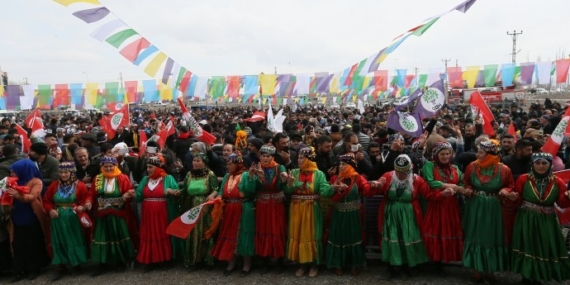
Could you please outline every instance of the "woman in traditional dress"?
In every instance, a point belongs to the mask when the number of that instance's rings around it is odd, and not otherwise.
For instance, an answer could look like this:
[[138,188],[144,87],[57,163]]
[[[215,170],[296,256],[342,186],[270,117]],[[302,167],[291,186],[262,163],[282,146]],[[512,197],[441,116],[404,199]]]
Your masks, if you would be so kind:
[[7,188],[7,195],[13,196],[13,204],[11,208],[11,218],[12,224],[11,228],[13,263],[13,270],[14,276],[11,283],[17,282],[27,277],[28,280],[33,280],[39,276],[41,268],[49,264],[49,257],[46,245],[49,245],[49,227],[46,213],[42,205],[41,191],[43,187],[41,174],[35,163],[28,159],[23,159],[16,162],[10,166],[11,175],[18,178],[17,185],[28,187],[29,193],[23,194],[11,188]]
[[[206,166],[208,159],[205,153],[198,152],[193,154],[193,168],[187,174],[183,186],[181,195],[183,200],[182,213],[207,201],[207,197],[213,192],[218,190],[218,183],[216,175]],[[191,233],[185,241],[184,254],[184,265],[190,271],[196,270],[201,264],[211,268],[213,265],[213,258],[210,252],[213,248],[214,242],[213,238],[204,239],[204,234],[210,227],[212,221],[210,215],[211,207],[207,206],[203,210],[201,217],[196,223],[195,227]]]
[[319,171],[315,161],[316,155],[313,149],[309,147],[305,147],[300,150],[298,159],[299,169],[292,169],[288,175],[282,174],[282,177],[287,178],[287,184],[284,190],[285,193],[292,194],[289,215],[287,248],[286,249],[286,258],[292,261],[297,262],[302,266],[296,271],[295,276],[300,277],[304,275],[310,264],[309,277],[315,277],[318,273],[318,266],[322,263],[323,247],[322,241],[323,235],[323,220],[322,211],[319,202],[319,197],[330,197],[335,193],[327,181],[324,173]]
[[287,181],[280,177],[282,172],[286,174],[286,168],[280,165],[275,162],[273,156],[276,150],[275,146],[265,145],[260,148],[260,166],[254,166],[253,169],[257,175],[258,187],[256,203],[256,223],[255,246],[256,255],[269,259],[266,265],[266,271],[271,270],[275,265],[279,259],[284,257],[285,253],[286,225],[284,199],[284,195],[282,191]]
[[[95,176],[91,191],[90,192],[96,204],[93,238],[91,248],[91,261],[99,264],[97,271],[90,276],[94,277],[103,274],[109,264],[123,270],[126,268],[126,263],[131,261],[134,257],[134,246],[132,241],[127,223],[128,215],[132,215],[126,208],[129,198],[134,191],[129,179],[126,175],[122,174],[118,168],[117,160],[114,157],[104,156],[101,159],[101,173]],[[89,204],[86,204],[84,208],[89,209]]]
[[514,185],[512,174],[508,167],[500,163],[497,147],[494,143],[488,140],[483,140],[477,147],[477,160],[469,164],[464,175],[465,194],[468,198],[465,203],[463,222],[464,245],[463,254],[463,266],[474,269],[473,283],[479,283],[485,280],[492,282],[494,278],[493,272],[500,272],[509,270],[509,252],[503,219],[502,200],[511,192]]
[[170,222],[180,215],[179,211],[176,206],[176,197],[180,196],[180,192],[178,188],[178,184],[172,176],[167,174],[164,168],[165,160],[159,153],[158,155],[147,158],[146,165],[148,176],[143,177],[136,191],[136,198],[138,202],[142,202],[140,230],[140,245],[137,257],[138,262],[145,265],[144,272],[148,272],[165,263],[179,256],[182,252],[183,243],[181,239],[167,235],[166,229]]
[[[456,196],[451,196],[443,198],[432,195],[428,203],[424,219],[424,243],[431,261],[435,262],[436,269],[439,273],[443,273],[442,263],[459,262],[462,260],[463,243],[463,236],[461,226],[459,203]],[[433,145],[432,152],[431,161],[426,162],[422,171],[422,175],[430,187],[431,191],[440,192],[450,188],[454,192],[464,192],[462,185],[462,174],[458,167],[452,164],[453,158],[453,147],[447,142],[438,142]]]
[[349,268],[352,276],[356,276],[359,274],[358,269],[365,266],[365,258],[364,247],[362,243],[363,235],[361,217],[361,206],[360,202],[361,194],[370,192],[370,185],[367,180],[356,172],[357,163],[353,153],[349,153],[340,156],[339,175],[331,177],[331,184],[336,193],[331,197],[335,203],[333,207],[329,230],[326,252],[326,261],[327,267],[335,270],[335,274],[339,276],[343,274],[343,268]]
[[517,206],[521,206],[518,211],[513,233],[512,246],[512,272],[521,274],[523,278],[523,284],[538,284],[555,280],[559,282],[570,279],[570,262],[564,238],[561,233],[558,219],[554,210],[554,203],[563,208],[570,207],[570,195],[563,181],[552,172],[552,155],[547,153],[534,153],[532,157],[533,164],[530,172],[520,176],[517,180],[515,188],[516,194],[509,197],[517,202]]
[[80,265],[87,262],[87,252],[81,224],[77,214],[82,212],[86,204],[90,209],[92,202],[88,189],[82,181],[78,181],[76,177],[76,168],[74,162],[62,162],[59,166],[59,180],[52,182],[47,191],[44,197],[43,204],[45,210],[51,218],[50,223],[51,242],[52,246],[53,254],[52,264],[56,265],[56,275],[51,281],[56,281],[62,278],[67,272],[66,264],[71,265],[74,269],[78,269]]
[[244,162],[240,152],[231,154],[227,158],[227,168],[229,173],[225,176],[218,191],[211,194],[207,199],[212,200],[220,195],[224,202],[224,207],[221,225],[215,245],[212,254],[216,259],[229,262],[227,267],[224,271],[224,275],[229,275],[235,268],[237,256],[243,256],[243,267],[240,275],[244,276],[248,275],[251,269],[251,258],[255,252],[254,246],[255,232],[255,218],[253,198],[256,190],[257,178],[252,172],[245,171]]
[[[378,227],[381,238],[382,260],[388,263],[388,278],[391,279],[398,276],[402,270],[408,275],[412,274],[412,268],[429,260],[423,241],[422,232],[422,213],[419,199],[420,195],[429,197],[429,187],[425,180],[412,172],[412,161],[408,155],[404,154],[397,156],[394,162],[394,170],[384,174],[377,181],[373,182],[371,193],[364,193],[368,195],[384,194],[384,198],[381,203],[379,213]],[[438,194],[442,196],[449,196],[453,194],[452,190],[448,189]]]

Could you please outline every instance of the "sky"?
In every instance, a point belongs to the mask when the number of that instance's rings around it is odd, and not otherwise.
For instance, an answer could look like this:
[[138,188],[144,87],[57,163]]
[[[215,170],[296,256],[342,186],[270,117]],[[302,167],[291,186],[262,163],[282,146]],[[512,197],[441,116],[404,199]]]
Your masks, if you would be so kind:
[[[117,16],[177,62],[199,76],[237,75],[274,73],[312,74],[316,72],[339,72],[384,48],[397,36],[421,23],[426,19],[448,10],[459,4],[463,0],[400,0],[396,1],[378,0],[290,0],[286,1],[256,0],[99,0]],[[570,40],[564,32],[570,24],[570,0],[478,0],[466,14],[455,11],[444,16],[420,37],[410,37],[380,65],[379,69],[393,70],[407,68],[410,75],[416,67],[421,74],[444,67],[443,59],[449,59],[449,66],[478,66],[511,62],[512,40],[507,31],[524,31],[517,39],[517,62],[556,60],[557,55],[570,55]],[[100,82],[117,81],[121,72],[124,80],[139,80],[150,79],[141,68],[133,65],[119,54],[117,49],[90,36],[94,28],[71,15],[73,11],[50,0],[0,0],[3,14],[0,20],[0,69],[9,73],[10,81],[37,84]]]

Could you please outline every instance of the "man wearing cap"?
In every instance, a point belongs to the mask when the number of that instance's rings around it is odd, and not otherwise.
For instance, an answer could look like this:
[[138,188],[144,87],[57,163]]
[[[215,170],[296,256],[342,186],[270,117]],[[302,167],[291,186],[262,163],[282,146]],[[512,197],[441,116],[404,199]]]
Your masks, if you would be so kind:
[[92,158],[101,153],[99,146],[96,145],[97,141],[97,137],[93,134],[87,133],[81,135],[81,139],[80,140],[81,146],[85,148],[88,152],[90,157]]
[[50,185],[52,181],[59,179],[59,161],[54,158],[48,154],[49,149],[45,143],[41,142],[36,142],[31,145],[30,149],[28,154],[30,159],[35,162],[39,169],[42,175],[44,188],[45,190]]

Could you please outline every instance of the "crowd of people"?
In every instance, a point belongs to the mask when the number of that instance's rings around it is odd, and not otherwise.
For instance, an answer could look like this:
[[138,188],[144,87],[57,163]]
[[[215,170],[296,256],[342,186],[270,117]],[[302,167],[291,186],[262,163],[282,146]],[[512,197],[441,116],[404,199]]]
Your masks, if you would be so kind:
[[[394,131],[386,126],[387,108],[369,105],[365,109],[285,108],[283,132],[273,132],[266,127],[266,122],[249,120],[255,110],[250,107],[219,107],[193,110],[192,115],[203,130],[216,136],[214,144],[201,142],[177,109],[152,112],[136,111],[131,113],[131,124],[119,127],[112,138],[98,126],[99,115],[72,117],[43,115],[46,137],[34,138],[27,152],[15,126],[24,118],[3,118],[0,127],[1,152],[0,178],[13,177],[2,198],[2,217],[0,227],[0,273],[12,273],[12,282],[35,279],[49,263],[56,267],[55,282],[90,261],[98,266],[91,276],[98,276],[110,270],[125,270],[134,260],[148,272],[180,261],[190,271],[212,268],[217,261],[226,264],[223,275],[229,275],[240,267],[240,276],[247,276],[253,268],[252,257],[264,258],[262,272],[280,272],[288,262],[298,265],[295,276],[315,277],[324,266],[338,275],[350,274],[356,277],[366,264],[364,236],[366,229],[362,214],[364,197],[382,197],[378,212],[378,243],[389,279],[418,274],[418,265],[432,263],[437,273],[445,274],[444,265],[458,261],[473,271],[472,283],[493,282],[495,273],[509,271],[521,275],[524,284],[570,280],[570,262],[566,245],[554,207],[570,207],[570,189],[554,172],[565,168],[570,151],[565,138],[556,157],[540,150],[565,112],[563,107],[547,100],[544,104],[532,104],[529,109],[490,107],[496,119],[493,123],[494,133],[483,133],[483,120],[470,112],[470,106],[444,106],[435,117],[423,119],[425,132],[420,138]],[[168,225],[188,210],[218,198],[223,202],[207,205],[188,238],[182,239],[166,234]],[[155,136],[173,118],[177,131],[162,146]],[[516,134],[506,132],[510,125],[515,126]]]

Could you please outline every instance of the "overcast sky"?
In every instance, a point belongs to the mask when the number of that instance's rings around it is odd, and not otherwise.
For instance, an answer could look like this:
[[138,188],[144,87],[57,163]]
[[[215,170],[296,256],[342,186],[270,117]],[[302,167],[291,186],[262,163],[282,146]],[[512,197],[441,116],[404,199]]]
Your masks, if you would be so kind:
[[[285,1],[251,0],[99,0],[121,19],[176,61],[198,75],[235,75],[273,73],[276,66],[278,73],[310,74],[317,72],[337,72],[373,54],[389,44],[392,39],[430,17],[452,8],[463,0],[401,0],[397,1],[379,0],[291,0]],[[466,14],[455,11],[440,19],[422,37],[411,37],[384,61],[379,69],[408,68],[411,75],[416,66],[420,73],[427,73],[430,69],[443,68],[442,59],[446,58],[463,66],[507,63],[511,61],[512,40],[505,32],[515,30],[524,32],[517,42],[518,62],[556,59],[557,54],[570,54],[570,39],[565,32],[570,24],[570,0],[478,0]],[[22,81],[25,77],[32,84],[116,81],[121,71],[125,80],[141,80],[149,78],[140,67],[134,66],[120,55],[116,49],[89,36],[94,28],[71,15],[73,11],[50,0],[29,0],[9,1],[3,0],[0,21],[0,68],[9,73],[11,80]]]

